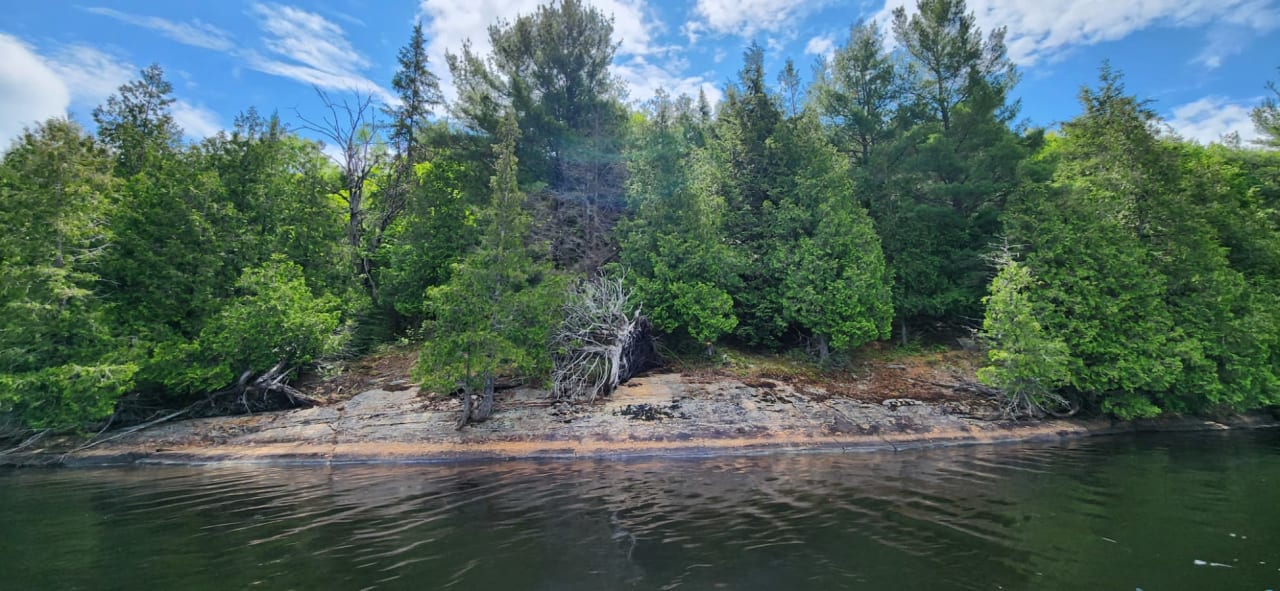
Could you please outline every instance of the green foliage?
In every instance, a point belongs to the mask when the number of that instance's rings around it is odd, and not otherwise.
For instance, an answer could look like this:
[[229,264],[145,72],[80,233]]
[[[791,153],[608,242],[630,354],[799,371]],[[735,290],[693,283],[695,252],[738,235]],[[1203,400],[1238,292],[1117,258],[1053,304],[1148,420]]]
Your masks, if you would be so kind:
[[501,21],[488,27],[492,51],[487,58],[474,53],[466,42],[460,55],[447,54],[448,63],[460,96],[455,107],[465,125],[496,138],[506,109],[514,111],[522,135],[517,145],[522,181],[545,182],[557,187],[564,182],[565,162],[585,138],[618,130],[625,118],[618,102],[620,91],[609,68],[618,45],[612,38],[613,26],[611,18],[593,6],[578,0],[562,0],[539,6],[533,14],[518,16],[513,22]]
[[556,310],[566,287],[546,263],[535,261],[527,242],[531,220],[524,208],[525,195],[517,188],[515,142],[517,132],[514,115],[509,114],[502,129],[502,142],[495,147],[499,158],[491,184],[493,199],[486,213],[485,230],[478,248],[456,265],[449,283],[427,290],[427,309],[431,319],[426,326],[427,337],[413,375],[433,392],[449,393],[462,386],[467,393],[482,392],[491,397],[494,377],[502,371],[540,379],[550,371],[549,331],[556,323]]
[[1025,192],[1008,214],[1011,238],[1030,245],[1026,261],[1043,283],[1033,297],[1045,307],[1042,319],[1047,334],[1066,343],[1071,352],[1070,383],[1074,390],[1094,398],[1102,410],[1122,418],[1152,416],[1164,412],[1207,412],[1250,409],[1276,402],[1274,256],[1278,236],[1274,218],[1259,207],[1252,181],[1211,150],[1183,146],[1159,139],[1154,114],[1140,101],[1126,94],[1119,75],[1104,66],[1099,87],[1081,91],[1084,114],[1064,126],[1064,136],[1051,142],[1041,157],[1056,166],[1054,180],[1047,186]]
[[443,96],[440,89],[438,77],[429,69],[429,59],[426,40],[421,23],[415,23],[409,43],[400,49],[396,59],[400,67],[392,79],[392,85],[401,101],[399,105],[387,109],[393,120],[390,140],[398,146],[404,158],[412,165],[426,160],[420,136],[422,132],[429,124],[429,119],[435,109],[443,104]]
[[108,174],[111,164],[106,153],[74,123],[54,118],[25,133],[5,155],[0,170],[0,256],[0,412],[14,413],[31,428],[66,429],[110,415],[117,398],[131,387],[136,368],[113,351],[118,343],[101,305],[96,265],[111,236],[105,224],[110,197],[116,186]]
[[173,102],[171,83],[164,79],[163,69],[156,63],[141,71],[141,77],[120,87],[119,93],[108,97],[106,105],[97,108],[92,112],[100,138],[113,149],[116,157],[116,174],[122,178],[128,178],[158,164],[164,157],[177,152],[182,133],[169,109]]
[[[790,60],[770,79],[762,47],[750,45],[722,103],[661,93],[643,108],[629,111],[611,66],[618,47],[609,16],[580,0],[560,0],[489,28],[492,53],[447,55],[459,96],[446,120],[421,25],[399,52],[390,127],[371,125],[372,104],[353,106],[346,128],[312,129],[350,150],[340,170],[312,143],[250,108],[228,131],[188,144],[174,118],[172,86],[155,65],[92,112],[97,138],[59,118],[34,127],[4,153],[0,178],[0,412],[33,428],[72,429],[104,418],[126,394],[179,403],[283,363],[291,369],[330,354],[376,345],[421,324],[427,339],[415,376],[434,390],[465,390],[489,400],[498,373],[541,378],[551,361],[547,338],[564,296],[562,269],[593,270],[609,264],[623,277],[655,327],[675,345],[741,344],[769,350],[810,342],[824,355],[887,337],[895,319],[904,342],[921,326],[970,327],[982,316],[993,362],[981,378],[1009,393],[1015,415],[1051,410],[1064,396],[1122,418],[1244,410],[1280,403],[1280,163],[1275,84],[1253,114],[1264,139],[1251,150],[1234,145],[1200,146],[1170,138],[1146,102],[1126,94],[1119,75],[1105,66],[1098,86],[1081,91],[1082,113],[1053,136],[1013,125],[1019,104],[1009,98],[1018,78],[998,27],[984,36],[963,0],[916,0],[916,11],[894,10],[891,43],[875,24],[855,24],[846,43],[820,64],[809,89]],[[985,262],[998,236],[1023,246],[1023,258],[994,272]],[[495,137],[498,167],[489,176]]]
[[706,347],[734,329],[738,322],[733,312],[734,301],[728,292],[737,284],[733,251],[729,248],[724,229],[723,204],[707,187],[715,183],[707,157],[687,138],[696,137],[702,126],[689,101],[674,101],[662,93],[652,102],[650,117],[634,124],[632,144],[628,154],[629,168],[628,198],[637,213],[619,228],[622,246],[621,258],[637,300],[644,304],[644,312],[661,332],[684,334]]
[[[799,164],[792,184],[785,193],[778,194],[777,213],[791,209],[795,215],[779,215],[777,227],[782,230],[771,245],[773,264],[780,274],[779,297],[784,320],[815,336],[823,358],[828,355],[828,346],[843,350],[888,337],[893,313],[889,283],[879,239],[865,210],[855,201],[846,161],[823,140],[820,129],[812,119],[793,120],[787,142]],[[785,223],[784,218],[800,222],[798,227]]]
[[209,320],[195,341],[160,353],[159,358],[176,362],[165,366],[173,373],[163,377],[166,388],[173,393],[199,393],[232,384],[241,374],[258,375],[278,364],[295,367],[337,352],[342,347],[342,336],[337,331],[340,321],[339,302],[331,296],[315,297],[307,285],[301,267],[278,254],[260,267],[246,269],[236,285],[237,295]]
[[378,282],[383,300],[390,303],[409,325],[419,325],[426,318],[425,299],[428,288],[446,283],[450,278],[454,264],[475,244],[478,231],[474,204],[463,189],[468,166],[444,152],[438,152],[433,161],[415,165],[414,182],[409,188],[404,212],[389,226],[377,256]]
[[1036,317],[1036,310],[1031,298],[1035,285],[1028,268],[1012,259],[1006,250],[1000,264],[1000,269],[992,282],[990,295],[985,298],[986,310],[981,335],[988,345],[989,366],[981,368],[977,375],[982,383],[1000,389],[1004,394],[1010,414],[1037,414],[1060,407],[1063,400],[1053,392],[1067,383],[1070,377],[1068,348],[1064,342],[1048,335]]
[[1273,148],[1280,148],[1280,88],[1272,81],[1267,83],[1267,88],[1270,93],[1251,113],[1251,118],[1256,127],[1265,137],[1257,143]]

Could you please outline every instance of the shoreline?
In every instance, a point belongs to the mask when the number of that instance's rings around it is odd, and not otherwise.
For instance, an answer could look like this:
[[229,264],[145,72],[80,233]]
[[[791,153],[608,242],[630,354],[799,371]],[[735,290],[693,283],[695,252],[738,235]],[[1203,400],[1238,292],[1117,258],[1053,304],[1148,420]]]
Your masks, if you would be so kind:
[[1243,417],[1229,425],[1220,422],[1188,418],[1168,419],[1152,425],[1097,420],[1032,423],[1006,430],[1002,436],[987,437],[982,434],[967,434],[950,437],[897,437],[890,439],[870,437],[834,438],[825,440],[781,441],[765,438],[710,439],[699,441],[636,441],[532,442],[494,442],[467,444],[406,444],[362,443],[327,446],[307,443],[240,446],[112,450],[108,452],[87,451],[72,454],[55,462],[41,462],[30,456],[23,464],[0,461],[0,467],[28,467],[213,466],[317,466],[395,464],[447,464],[537,460],[570,461],[579,460],[684,459],[708,457],[802,453],[891,453],[952,447],[1012,445],[1022,443],[1051,443],[1096,437],[1162,433],[1214,432],[1280,428],[1280,421],[1262,417]]
[[165,423],[77,452],[71,441],[0,457],[0,466],[247,465],[327,465],[365,463],[451,463],[485,461],[653,458],[678,458],[775,453],[892,452],[939,447],[1055,442],[1088,437],[1146,432],[1207,431],[1280,427],[1280,417],[1265,411],[1218,420],[1179,417],[1123,422],[1109,419],[1022,421],[990,420],[994,401],[973,396],[926,399],[894,398],[877,402],[837,395],[809,384],[665,373],[636,378],[602,401],[588,405],[570,406],[551,403],[537,390],[513,390],[502,393],[494,419],[457,431],[452,426],[459,404],[456,399],[424,396],[405,382],[368,390],[340,403],[296,410]]

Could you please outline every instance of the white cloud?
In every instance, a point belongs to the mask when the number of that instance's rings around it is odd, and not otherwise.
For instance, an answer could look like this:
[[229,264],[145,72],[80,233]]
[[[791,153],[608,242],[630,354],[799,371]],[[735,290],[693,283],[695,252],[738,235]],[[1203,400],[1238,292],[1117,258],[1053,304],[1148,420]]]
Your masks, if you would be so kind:
[[816,55],[828,60],[833,55],[836,46],[834,38],[832,35],[815,36],[807,42],[804,52],[808,55]]
[[223,129],[218,115],[210,109],[181,100],[176,100],[170,108],[175,121],[180,125],[188,138],[204,138],[214,135]]
[[93,47],[85,45],[72,45],[60,49],[53,57],[50,64],[72,92],[72,105],[91,108],[101,103],[121,86],[137,76],[138,70],[135,66],[114,56]]
[[[0,119],[0,141],[4,146],[26,126],[50,117],[66,115],[69,108],[76,107],[88,110],[101,104],[121,86],[138,76],[138,69],[127,61],[93,47],[80,44],[61,47],[49,57],[42,56],[18,39],[0,33],[0,112],[6,115]],[[188,137],[200,138],[215,134],[221,127],[218,116],[209,109],[177,99],[171,108],[175,120],[182,126]]]
[[638,57],[623,64],[615,65],[614,71],[627,85],[631,101],[642,101],[653,97],[658,89],[663,89],[673,96],[686,94],[695,99],[698,95],[699,91],[703,92],[713,106],[722,99],[722,92],[714,85],[701,76],[682,76],[669,68],[650,63],[642,57]]
[[1220,141],[1225,134],[1236,133],[1243,142],[1247,143],[1260,137],[1250,117],[1252,105],[1233,102],[1224,97],[1210,96],[1176,107],[1172,109],[1172,117],[1167,120],[1168,125],[1181,137],[1207,144]]
[[66,85],[44,59],[19,39],[0,33],[0,114],[0,152],[7,150],[10,142],[22,132],[23,128],[47,118],[64,114],[70,102],[70,93]]
[[245,52],[249,67],[265,73],[284,77],[325,89],[334,90],[366,92],[385,102],[392,103],[399,102],[396,97],[361,73],[370,66],[370,61],[350,44],[342,28],[321,16],[295,7],[266,4],[254,4],[251,13],[259,18],[262,29],[269,35],[263,42],[272,56],[267,56],[254,52]]
[[215,26],[203,22],[197,19],[190,22],[177,22],[159,17],[130,14],[104,7],[90,7],[83,10],[130,24],[154,30],[175,41],[185,44],[218,51],[231,51],[235,46],[230,34]]
[[796,20],[826,4],[828,0],[698,0],[694,10],[699,20],[686,24],[685,31],[693,41],[701,31],[709,31],[720,34],[731,34],[749,37],[761,31],[774,32],[784,32],[794,28]]
[[[613,38],[619,45],[613,73],[628,83],[632,100],[643,100],[651,97],[653,90],[661,86],[677,94],[682,90],[692,89],[695,96],[699,85],[711,86],[699,77],[680,75],[684,63],[677,59],[668,59],[665,66],[654,65],[651,60],[660,56],[676,53],[679,49],[658,44],[657,37],[666,29],[644,0],[586,0],[613,20],[614,31]],[[473,51],[480,55],[487,55],[491,48],[487,28],[501,19],[509,22],[521,15],[533,14],[546,0],[420,0],[420,13],[429,42],[428,52],[433,71],[441,78],[442,89],[448,101],[456,98],[456,92],[446,65],[445,52],[460,53],[463,43],[469,40]]]
[[1263,20],[1264,26],[1256,29],[1251,27],[1234,24],[1222,24],[1212,27],[1206,36],[1204,47],[1191,62],[1211,69],[1215,69],[1221,66],[1226,58],[1241,53],[1254,38],[1268,31],[1275,24],[1267,24]]
[[[1258,35],[1280,28],[1280,11],[1273,0],[1056,0],[1052,2],[1033,2],[1025,0],[970,0],[967,6],[985,32],[999,26],[1007,26],[1007,41],[1010,58],[1022,65],[1032,65],[1042,60],[1052,59],[1074,46],[1090,45],[1122,39],[1132,33],[1152,26],[1195,27],[1207,25],[1231,27],[1248,35]],[[890,22],[893,9],[900,6],[914,11],[915,0],[886,0],[885,5],[873,19],[882,23]],[[1226,49],[1211,52],[1197,60],[1209,66],[1233,52],[1225,45]]]

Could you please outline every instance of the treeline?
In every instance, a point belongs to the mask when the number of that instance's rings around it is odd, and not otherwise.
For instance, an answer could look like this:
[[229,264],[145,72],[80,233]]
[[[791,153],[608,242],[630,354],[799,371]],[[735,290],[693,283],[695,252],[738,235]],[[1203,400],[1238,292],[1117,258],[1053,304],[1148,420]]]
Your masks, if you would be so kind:
[[[1280,402],[1280,109],[1274,96],[1254,111],[1268,144],[1199,146],[1179,140],[1106,66],[1097,85],[1081,91],[1082,113],[1053,132],[1025,127],[1009,94],[1019,79],[998,30],[982,34],[962,0],[919,0],[916,12],[896,11],[890,32],[860,23],[806,86],[791,61],[771,77],[755,44],[718,106],[701,97],[665,95],[635,106],[609,70],[616,47],[609,18],[578,0],[563,0],[490,28],[491,54],[479,55],[467,46],[447,60],[459,97],[446,106],[419,26],[399,54],[395,106],[326,97],[323,115],[302,114],[299,131],[249,109],[228,132],[187,144],[171,113],[171,87],[155,65],[93,112],[96,135],[63,118],[30,129],[5,152],[0,171],[0,416],[26,429],[64,429],[103,421],[124,407],[172,406],[204,396],[264,389],[317,359],[356,354],[403,335],[425,343],[415,377],[437,392],[463,389],[467,419],[488,416],[497,375],[542,380],[574,340],[554,337],[566,303],[610,290],[581,288],[581,281],[601,275],[623,279],[632,295],[599,308],[626,319],[640,308],[668,347],[696,354],[722,343],[774,349],[802,348],[823,359],[878,340],[912,341],[930,333],[981,329],[993,362],[981,378],[1009,394],[1011,414],[1037,414],[1082,406],[1124,417],[1255,408]],[[330,154],[298,133],[327,138]]]

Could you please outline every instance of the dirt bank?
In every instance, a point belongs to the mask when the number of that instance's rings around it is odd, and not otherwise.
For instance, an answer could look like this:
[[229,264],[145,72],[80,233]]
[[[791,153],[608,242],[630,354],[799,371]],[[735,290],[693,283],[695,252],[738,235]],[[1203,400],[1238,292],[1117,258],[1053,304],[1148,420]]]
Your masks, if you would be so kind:
[[[453,426],[459,406],[457,399],[423,395],[406,380],[384,375],[364,382],[374,384],[352,397],[308,409],[245,416],[190,420],[163,424],[74,453],[65,453],[66,443],[0,458],[0,463],[88,465],[139,463],[329,463],[381,461],[418,462],[513,458],[606,457],[751,453],[772,450],[893,450],[932,446],[1044,440],[1148,430],[1219,429],[1276,425],[1275,417],[1259,415],[1216,422],[1198,419],[1175,419],[1121,424],[1110,420],[1022,422],[991,420],[995,404],[990,400],[941,387],[948,375],[965,370],[943,356],[944,363],[882,363],[881,369],[824,384],[793,377],[786,382],[761,376],[769,372],[705,371],[656,373],[634,379],[604,401],[579,407],[550,404],[541,390],[515,389],[502,392],[494,419],[458,432]],[[355,390],[362,382],[347,376],[343,386]]]

